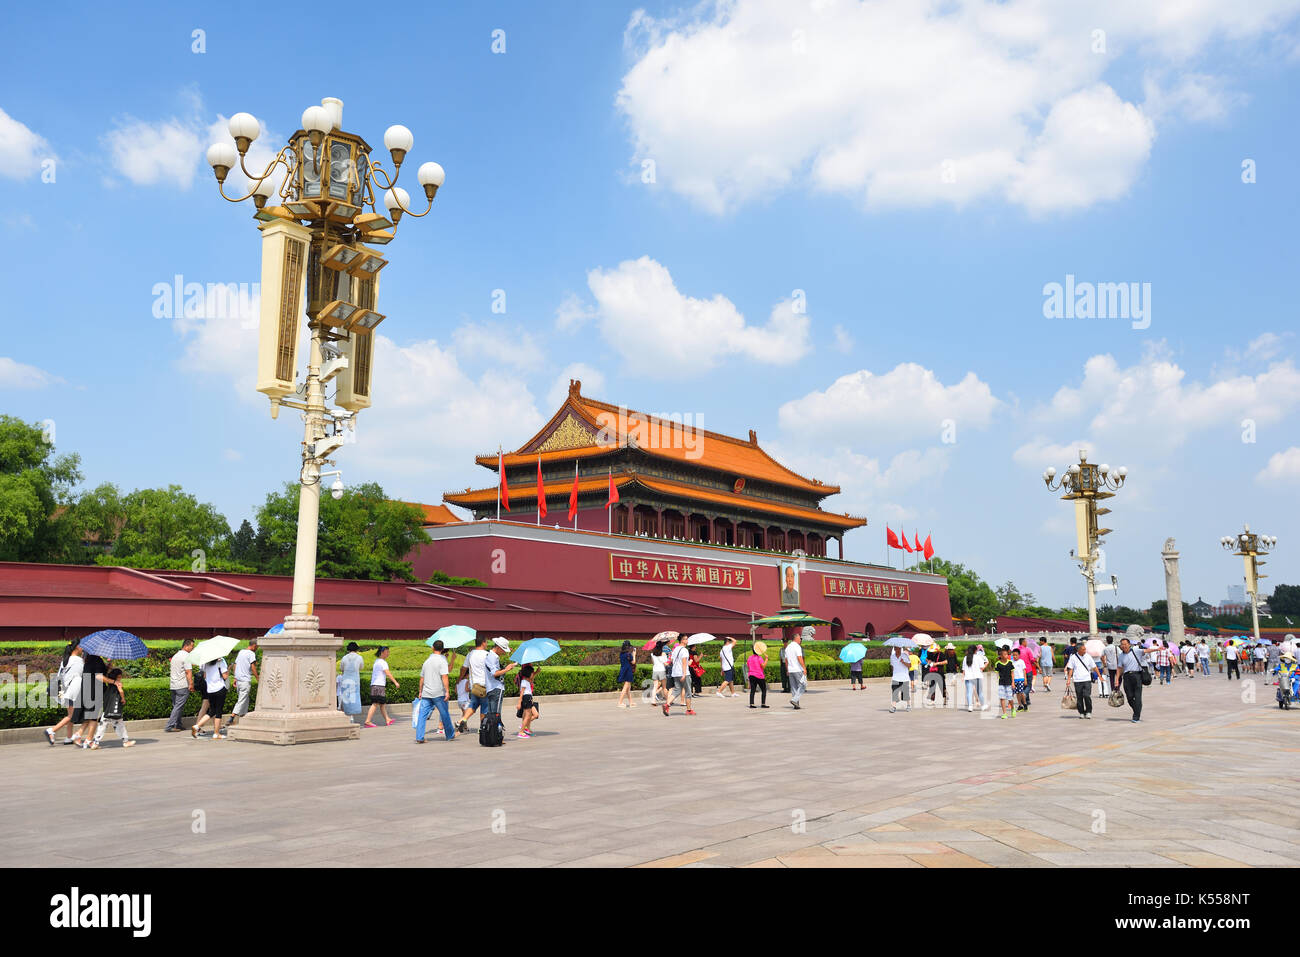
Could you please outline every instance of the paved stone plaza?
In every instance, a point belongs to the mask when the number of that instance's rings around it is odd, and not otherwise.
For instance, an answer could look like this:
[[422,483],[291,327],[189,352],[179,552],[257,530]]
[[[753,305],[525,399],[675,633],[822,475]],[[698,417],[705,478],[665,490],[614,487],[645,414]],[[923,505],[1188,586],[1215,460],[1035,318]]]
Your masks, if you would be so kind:
[[360,741],[280,748],[141,731],[139,747],[123,751],[111,735],[99,753],[29,743],[0,748],[5,773],[0,805],[0,834],[12,865],[347,866],[496,866],[591,865],[824,867],[1141,866],[1300,865],[1300,711],[1281,712],[1258,677],[1255,702],[1242,703],[1243,685],[1216,675],[1147,688],[1145,720],[1137,726],[1103,701],[1091,722],[1059,709],[1059,693],[1036,695],[1030,712],[1007,722],[951,709],[888,714],[888,684],[875,680],[860,694],[837,682],[815,685],[795,713],[781,694],[769,695],[770,711],[751,711],[741,699],[699,698],[698,716],[663,715],[646,704],[623,712],[610,700],[544,700],[536,737],[487,751],[473,736],[414,745],[408,718],[390,728],[364,729]]

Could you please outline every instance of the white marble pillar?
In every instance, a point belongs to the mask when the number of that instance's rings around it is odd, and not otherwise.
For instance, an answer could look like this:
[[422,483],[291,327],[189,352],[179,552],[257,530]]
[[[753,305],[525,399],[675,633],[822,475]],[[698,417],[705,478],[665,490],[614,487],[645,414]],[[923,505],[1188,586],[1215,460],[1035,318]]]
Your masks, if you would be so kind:
[[1166,540],[1162,555],[1164,565],[1169,627],[1169,640],[1176,645],[1184,640],[1184,622],[1182,606],[1179,566],[1179,553],[1175,547],[1175,540],[1170,538]]

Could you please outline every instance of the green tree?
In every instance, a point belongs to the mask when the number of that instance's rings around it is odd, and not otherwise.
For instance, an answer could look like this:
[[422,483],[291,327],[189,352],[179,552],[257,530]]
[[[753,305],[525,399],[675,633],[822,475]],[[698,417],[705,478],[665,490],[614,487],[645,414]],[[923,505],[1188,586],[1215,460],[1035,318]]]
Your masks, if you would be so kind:
[[1028,606],[1034,605],[1035,598],[1031,593],[1019,591],[1012,581],[1008,580],[1000,587],[995,590],[1000,614],[1011,614],[1023,610]]
[[[388,500],[378,484],[368,483],[347,491],[339,501],[327,494],[321,498],[316,572],[319,577],[416,581],[411,564],[406,560],[418,543],[427,540],[422,530],[423,513],[415,506]],[[275,574],[293,574],[296,543],[299,485],[289,482],[282,492],[269,494],[256,516],[260,534],[264,534],[263,571]]]
[[230,559],[239,563],[255,567],[260,566],[260,559],[258,548],[257,535],[249,521],[245,518],[238,529],[231,537],[229,548]]
[[[1169,625],[1168,605],[1167,600],[1161,599],[1152,602],[1149,612],[1149,620],[1151,625]],[[1190,604],[1182,601],[1183,611],[1183,619],[1185,624],[1197,618],[1192,612]]]
[[1283,584],[1274,587],[1273,593],[1268,602],[1270,610],[1273,615],[1300,615],[1300,586]]
[[228,571],[254,571],[255,567],[233,561],[229,553],[231,534],[227,521],[212,504],[202,503],[176,484],[163,489],[139,489],[120,497],[114,517],[113,499],[117,489],[102,486],[94,492],[95,508],[102,508],[101,517],[119,525],[109,553],[95,558],[99,564],[147,568]]
[[42,427],[7,415],[0,415],[0,560],[39,562],[64,561],[75,551],[76,540],[66,514],[66,506],[71,504],[73,488],[81,481],[80,458],[75,454],[57,456]]

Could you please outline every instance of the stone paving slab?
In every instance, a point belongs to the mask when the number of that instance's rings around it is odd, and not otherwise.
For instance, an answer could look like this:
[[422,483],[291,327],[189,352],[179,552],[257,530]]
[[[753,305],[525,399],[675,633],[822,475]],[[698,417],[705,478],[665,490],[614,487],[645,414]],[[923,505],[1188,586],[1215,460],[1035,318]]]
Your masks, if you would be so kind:
[[[123,751],[113,739],[97,753],[33,743],[4,747],[4,786],[0,788],[0,833],[10,866],[384,866],[802,867],[1295,866],[1300,863],[1300,714],[1276,710],[1268,700],[1242,703],[1238,684],[1178,679],[1172,686],[1148,688],[1144,721],[1134,726],[1123,711],[1091,722],[1069,721],[1053,694],[1037,694],[1030,712],[1005,722],[954,708],[890,715],[884,685],[872,682],[863,694],[830,682],[811,691],[798,713],[776,692],[767,711],[750,711],[741,699],[698,698],[696,716],[615,709],[612,699],[549,699],[536,737],[489,751],[468,740],[414,747],[409,722],[364,731],[360,740],[283,749],[139,731],[139,747]],[[113,794],[88,814],[85,795]]]

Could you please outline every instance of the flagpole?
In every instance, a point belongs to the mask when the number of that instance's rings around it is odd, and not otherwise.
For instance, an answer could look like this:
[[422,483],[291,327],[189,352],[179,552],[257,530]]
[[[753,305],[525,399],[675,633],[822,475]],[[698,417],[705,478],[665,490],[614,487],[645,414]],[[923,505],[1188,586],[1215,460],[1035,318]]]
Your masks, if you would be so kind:
[[499,523],[500,520],[501,492],[502,484],[504,480],[502,448],[499,444],[499,478],[497,490],[497,501],[496,518]]
[[[607,511],[607,534],[612,534],[612,504],[607,501],[606,509]],[[610,486],[612,489],[612,465],[609,469],[609,478]]]
[[[573,523],[573,529],[577,530],[577,516],[578,510],[575,496]],[[575,458],[575,492],[577,487],[578,469],[578,464]]]
[[537,525],[540,526],[541,509],[543,498],[543,489],[540,480],[541,476],[540,469],[540,451],[538,457],[538,466],[539,484],[537,506]]

